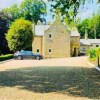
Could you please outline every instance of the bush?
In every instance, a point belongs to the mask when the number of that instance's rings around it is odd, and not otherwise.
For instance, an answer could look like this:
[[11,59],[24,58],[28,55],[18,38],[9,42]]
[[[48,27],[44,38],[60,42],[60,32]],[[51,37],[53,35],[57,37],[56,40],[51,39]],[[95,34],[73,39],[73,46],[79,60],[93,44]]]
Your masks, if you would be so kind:
[[89,51],[90,55],[90,60],[96,60],[99,55],[100,57],[100,48],[93,48]]
[[8,29],[8,34],[6,36],[6,40],[7,38],[8,45],[11,51],[15,51],[14,52],[27,49],[28,48],[32,47],[33,34],[32,27],[32,23],[26,20],[22,19],[16,19],[18,20],[14,20],[16,21],[12,23],[12,26],[11,24],[9,31]]
[[96,50],[95,49],[91,49],[90,52],[90,56],[91,60],[92,58],[96,58]]
[[8,54],[6,55],[0,56],[0,61],[8,60],[13,58],[15,56],[12,54]]

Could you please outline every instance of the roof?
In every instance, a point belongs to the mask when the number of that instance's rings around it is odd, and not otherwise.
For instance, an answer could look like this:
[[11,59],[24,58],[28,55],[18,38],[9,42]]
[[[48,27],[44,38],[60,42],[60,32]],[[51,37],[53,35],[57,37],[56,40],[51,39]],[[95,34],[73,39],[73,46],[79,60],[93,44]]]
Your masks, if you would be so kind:
[[88,41],[92,44],[100,44],[100,39],[88,39]]
[[80,35],[76,27],[73,27],[73,29],[71,29],[71,36],[80,36]]
[[96,44],[100,44],[100,39],[80,39],[81,46],[82,45],[87,45]]
[[43,36],[44,35],[44,31],[48,29],[51,25],[36,25],[35,28],[35,35],[39,36]]
[[80,39],[80,44],[83,45],[91,45],[91,43],[86,39]]
[[[36,25],[35,28],[35,35],[38,36],[43,36],[44,35],[44,31],[50,28],[51,25]],[[80,36],[79,32],[78,32],[77,28],[74,27],[74,28],[70,30],[71,32],[71,36]],[[67,29],[67,28],[66,27],[66,29]]]

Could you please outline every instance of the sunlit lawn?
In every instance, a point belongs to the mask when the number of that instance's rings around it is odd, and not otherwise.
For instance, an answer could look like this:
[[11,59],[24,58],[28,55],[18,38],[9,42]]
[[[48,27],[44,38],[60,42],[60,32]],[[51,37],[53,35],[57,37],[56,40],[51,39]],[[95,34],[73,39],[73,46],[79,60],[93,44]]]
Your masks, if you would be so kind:
[[20,87],[21,90],[25,90],[37,93],[49,93],[54,92],[66,95],[68,94],[73,96],[86,97],[90,98],[91,99],[100,99],[100,73],[94,69],[86,68],[76,67],[78,68],[70,67],[65,67],[62,66],[58,67],[37,67],[21,69],[10,70],[6,71],[0,72],[0,86],[7,87],[21,86]]

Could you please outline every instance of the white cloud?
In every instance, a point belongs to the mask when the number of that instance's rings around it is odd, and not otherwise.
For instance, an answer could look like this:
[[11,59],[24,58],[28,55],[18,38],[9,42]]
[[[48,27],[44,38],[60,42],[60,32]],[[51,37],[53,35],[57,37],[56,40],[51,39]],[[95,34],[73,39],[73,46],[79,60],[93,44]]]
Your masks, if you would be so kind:
[[19,4],[24,0],[0,0],[0,9],[1,9],[9,7],[14,4]]
[[93,10],[90,10],[89,8],[89,10],[78,13],[77,18],[81,18],[81,20],[83,20],[87,18],[91,18],[93,13]]
[[17,0],[18,5],[19,4],[23,1],[25,0]]

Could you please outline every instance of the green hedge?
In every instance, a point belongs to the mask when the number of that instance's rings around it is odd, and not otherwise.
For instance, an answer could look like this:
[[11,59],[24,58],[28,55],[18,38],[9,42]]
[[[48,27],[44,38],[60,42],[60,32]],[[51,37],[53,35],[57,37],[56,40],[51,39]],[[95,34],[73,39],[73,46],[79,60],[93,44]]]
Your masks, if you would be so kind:
[[0,61],[8,60],[13,58],[15,56],[12,54],[6,54],[8,55],[4,55],[0,56]]

